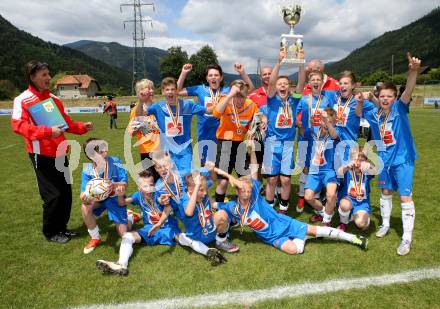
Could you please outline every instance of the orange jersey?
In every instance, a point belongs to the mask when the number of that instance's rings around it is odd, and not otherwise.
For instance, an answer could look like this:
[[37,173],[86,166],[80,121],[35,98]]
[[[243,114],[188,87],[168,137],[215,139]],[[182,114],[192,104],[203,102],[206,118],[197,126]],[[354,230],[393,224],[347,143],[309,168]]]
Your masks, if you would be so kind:
[[236,119],[232,103],[228,103],[223,113],[221,113],[217,110],[217,106],[213,111],[213,116],[220,119],[220,124],[216,132],[216,137],[219,139],[237,141],[243,141],[247,132],[249,128],[249,125],[252,120],[255,113],[259,111],[258,107],[255,102],[250,99],[246,99],[242,107],[238,108],[235,108],[238,119],[239,124],[237,127]]
[[[151,133],[150,133],[145,136],[140,132],[133,132],[132,135],[136,135],[137,139],[138,139],[139,149],[140,153],[149,153],[158,149],[159,149],[160,143],[160,138],[158,129],[156,129]],[[129,125],[130,127],[130,123],[136,116],[136,110],[137,106],[133,107],[130,113],[129,121]],[[150,121],[155,122],[155,116],[153,115],[149,115],[145,118]]]

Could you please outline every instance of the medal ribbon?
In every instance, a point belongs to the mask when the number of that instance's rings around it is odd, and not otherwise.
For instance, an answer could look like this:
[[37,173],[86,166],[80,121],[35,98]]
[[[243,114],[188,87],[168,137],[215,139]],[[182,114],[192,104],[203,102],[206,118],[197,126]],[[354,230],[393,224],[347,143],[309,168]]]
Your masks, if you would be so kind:
[[211,96],[211,101],[214,107],[215,106],[218,104],[218,103],[220,99],[220,88],[217,89],[215,95],[214,94],[211,88],[209,88],[210,98]]
[[[384,140],[385,133],[386,129],[387,122],[391,112],[388,112],[385,117],[384,122],[380,128],[380,135],[382,140]],[[378,121],[380,124],[380,119],[383,113],[384,113],[382,109],[378,114]]]
[[342,107],[342,110],[341,108],[341,104],[342,98],[340,97],[338,98],[337,107],[337,120],[341,120],[345,110],[349,104],[353,97],[353,95],[351,95],[346,101]]
[[166,107],[169,114],[172,119],[174,126],[177,130],[178,126],[179,112],[179,102],[177,99],[176,106],[176,115],[175,117],[172,111],[171,107],[167,101],[166,102]]
[[352,168],[351,173],[352,173],[352,177],[354,184],[354,188],[357,195],[357,196],[361,197],[362,195],[362,188],[363,176],[363,172],[361,172],[361,175],[359,181],[356,178],[356,174],[354,168]]
[[199,210],[198,217],[200,224],[202,227],[202,229],[205,229],[206,223],[205,210],[204,203],[201,201],[200,203],[196,203],[196,207],[197,206]]
[[239,130],[241,126],[241,123],[240,125],[238,114],[235,106],[235,102],[233,98],[232,101],[231,106],[232,104],[232,109],[233,113],[237,128]]
[[286,121],[288,121],[289,120],[291,116],[290,117],[290,113],[289,109],[290,110],[289,106],[288,99],[285,99],[287,100],[282,102],[283,106],[283,110]]
[[326,143],[326,141],[329,135],[327,134],[321,142],[320,140],[321,134],[323,130],[322,127],[320,127],[317,133],[317,141],[319,142],[318,147],[318,156],[319,160],[320,160],[323,154],[324,147]]
[[141,195],[142,198],[144,202],[148,207],[153,214],[154,215],[156,216],[160,214],[160,212],[158,212],[154,204],[154,200],[153,198],[151,205],[147,200],[147,199],[142,196],[144,195]]
[[313,102],[312,98],[312,94],[309,94],[308,102],[309,108],[309,123],[311,123],[311,118],[313,118],[315,114],[316,114],[319,109],[321,103],[322,97],[322,93],[320,93],[317,103],[314,110],[313,114],[311,113],[312,111],[312,102]]
[[244,210],[243,214],[241,214],[240,209],[241,208],[239,203],[237,202],[235,209],[235,213],[240,215],[240,220],[241,234],[243,233],[244,225],[246,219],[250,206],[250,205]]
[[181,192],[180,187],[178,181],[177,181],[175,176],[172,173],[173,179],[173,180],[175,187],[177,191],[178,199],[177,197],[174,193],[172,189],[169,186],[166,181],[163,181],[164,186],[165,188],[175,201],[178,202],[178,200],[181,196]]

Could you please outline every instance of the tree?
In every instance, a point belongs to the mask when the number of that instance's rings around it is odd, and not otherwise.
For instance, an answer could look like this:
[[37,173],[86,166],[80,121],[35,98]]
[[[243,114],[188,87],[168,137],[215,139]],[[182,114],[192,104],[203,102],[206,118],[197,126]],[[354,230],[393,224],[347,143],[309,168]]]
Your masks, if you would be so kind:
[[214,50],[208,45],[201,48],[197,53],[192,55],[189,60],[193,67],[191,73],[187,76],[186,84],[192,85],[201,84],[206,82],[205,73],[206,66],[210,64],[218,64],[217,56]]
[[19,91],[18,90],[11,81],[7,80],[0,80],[0,99],[3,100],[7,100],[12,99],[19,94]]
[[179,46],[175,46],[177,47],[172,47],[168,49],[168,55],[160,59],[159,70],[162,78],[169,77],[173,77],[177,79],[179,77],[182,66],[186,63],[188,63],[188,54]]
[[386,72],[382,70],[378,70],[372,73],[368,76],[363,79],[363,84],[370,85],[374,85],[378,82],[392,81],[391,80],[391,76]]

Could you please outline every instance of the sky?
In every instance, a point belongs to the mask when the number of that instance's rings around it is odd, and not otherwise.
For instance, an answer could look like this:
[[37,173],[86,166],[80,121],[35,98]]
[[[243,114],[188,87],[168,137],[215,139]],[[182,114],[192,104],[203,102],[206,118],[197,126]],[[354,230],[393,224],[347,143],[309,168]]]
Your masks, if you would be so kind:
[[[283,22],[280,11],[283,6],[301,4],[303,8],[301,19],[295,29],[295,33],[304,35],[305,59],[321,59],[326,62],[340,60],[357,48],[361,47],[384,32],[395,30],[418,19],[440,5],[440,0],[290,0],[144,0],[143,3],[154,3],[154,11],[152,5],[142,6],[142,14],[145,19],[153,21],[144,25],[146,36],[145,45],[166,49],[172,46],[180,46],[191,55],[203,46],[209,44],[214,49],[225,72],[233,72],[233,64],[238,62],[244,65],[248,73],[255,73],[257,69],[257,59],[261,58],[261,65],[273,66],[278,53],[281,34],[290,32],[288,26]],[[82,40],[91,40],[107,42],[116,42],[132,47],[132,26],[128,22],[124,30],[123,21],[133,19],[133,9],[129,7],[119,7],[121,3],[133,3],[133,0],[41,0],[37,1],[25,0],[2,0],[0,7],[0,14],[18,28],[26,31],[44,40],[59,44],[64,44]]]

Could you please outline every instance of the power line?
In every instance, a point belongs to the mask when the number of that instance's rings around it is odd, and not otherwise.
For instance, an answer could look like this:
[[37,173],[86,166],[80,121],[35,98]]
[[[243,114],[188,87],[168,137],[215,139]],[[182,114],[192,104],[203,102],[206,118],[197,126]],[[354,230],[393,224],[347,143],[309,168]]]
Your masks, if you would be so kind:
[[146,36],[144,31],[143,24],[147,22],[153,27],[152,20],[143,18],[142,13],[142,6],[152,6],[154,12],[155,10],[154,3],[144,3],[139,0],[134,0],[127,3],[120,4],[120,10],[122,14],[122,7],[133,7],[133,19],[129,20],[125,20],[123,23],[125,29],[127,23],[133,23],[133,52],[132,75],[132,94],[135,95],[135,86],[136,82],[146,77],[146,70],[144,52],[144,43]]

